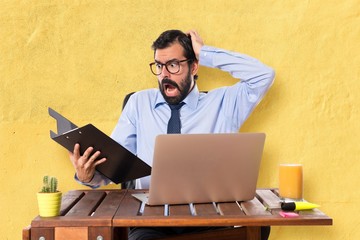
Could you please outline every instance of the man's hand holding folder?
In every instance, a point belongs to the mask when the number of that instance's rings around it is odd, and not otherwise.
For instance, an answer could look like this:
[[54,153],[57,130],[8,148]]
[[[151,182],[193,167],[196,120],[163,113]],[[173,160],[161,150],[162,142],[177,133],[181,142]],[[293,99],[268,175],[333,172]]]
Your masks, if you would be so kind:
[[70,158],[73,165],[76,171],[77,178],[83,183],[87,183],[91,181],[95,173],[95,167],[103,163],[107,160],[105,157],[98,159],[101,153],[100,151],[95,151],[97,152],[93,153],[94,148],[92,147],[87,148],[82,156],[81,157],[80,150],[80,145],[76,142],[73,152],[69,152]]
[[116,184],[143,177],[151,174],[151,167],[111,138],[91,124],[88,124],[82,127],[78,127],[61,115],[49,107],[49,114],[57,120],[57,126],[58,132],[57,134],[52,131],[50,133],[51,138],[67,149],[70,153],[71,160],[76,170],[77,178],[84,183],[91,181],[95,173],[95,170]]

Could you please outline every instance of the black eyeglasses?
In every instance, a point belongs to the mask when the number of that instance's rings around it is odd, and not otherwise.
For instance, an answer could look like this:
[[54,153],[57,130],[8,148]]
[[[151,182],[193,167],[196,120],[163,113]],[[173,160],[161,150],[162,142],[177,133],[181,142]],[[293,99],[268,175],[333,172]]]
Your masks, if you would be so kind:
[[179,72],[181,68],[180,69],[181,64],[179,63],[191,61],[191,59],[186,59],[184,60],[171,60],[167,62],[164,64],[157,62],[150,63],[150,68],[152,73],[157,76],[161,74],[164,65],[168,73],[175,74]]

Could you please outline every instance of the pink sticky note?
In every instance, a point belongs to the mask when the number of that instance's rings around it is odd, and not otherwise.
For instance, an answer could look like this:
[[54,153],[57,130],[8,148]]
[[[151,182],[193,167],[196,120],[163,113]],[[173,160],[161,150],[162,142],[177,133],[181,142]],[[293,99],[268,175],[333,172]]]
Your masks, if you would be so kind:
[[300,215],[294,212],[286,212],[282,211],[278,213],[280,214],[280,215],[285,218],[290,218],[297,217]]

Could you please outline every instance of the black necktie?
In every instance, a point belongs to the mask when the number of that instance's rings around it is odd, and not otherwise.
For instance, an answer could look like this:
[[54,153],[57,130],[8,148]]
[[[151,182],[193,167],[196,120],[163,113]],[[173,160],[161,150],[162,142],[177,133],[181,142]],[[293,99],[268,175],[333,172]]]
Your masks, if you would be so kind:
[[170,105],[169,103],[169,106],[171,110],[171,116],[168,123],[167,133],[169,134],[176,133],[181,133],[181,127],[180,116],[179,111],[181,107],[186,103],[182,102],[180,104],[174,105]]

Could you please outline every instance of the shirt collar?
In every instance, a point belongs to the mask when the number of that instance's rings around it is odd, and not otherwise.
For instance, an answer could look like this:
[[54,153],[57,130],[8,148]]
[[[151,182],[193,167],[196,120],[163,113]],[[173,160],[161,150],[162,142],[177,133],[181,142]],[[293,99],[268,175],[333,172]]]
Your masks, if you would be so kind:
[[[199,91],[196,82],[195,85],[191,92],[188,95],[183,101],[188,107],[195,110],[198,104],[199,95]],[[161,90],[158,90],[156,96],[155,103],[154,101],[153,109],[154,109],[161,105],[166,104],[167,104],[165,100],[160,91]]]

